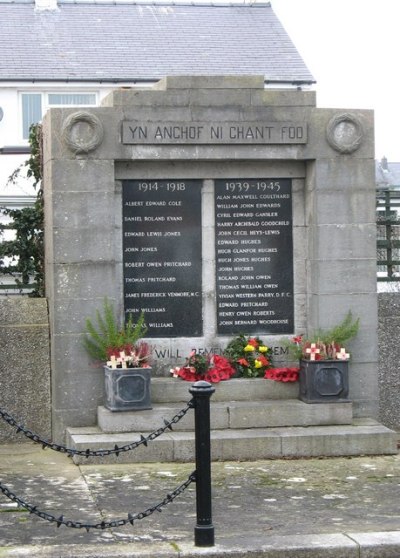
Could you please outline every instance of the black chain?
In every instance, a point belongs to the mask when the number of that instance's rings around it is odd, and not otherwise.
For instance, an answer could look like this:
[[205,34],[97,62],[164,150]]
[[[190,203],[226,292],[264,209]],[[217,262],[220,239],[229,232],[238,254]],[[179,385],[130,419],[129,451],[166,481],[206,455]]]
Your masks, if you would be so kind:
[[144,511],[133,515],[129,512],[127,518],[110,521],[103,521],[100,523],[90,524],[64,519],[63,515],[56,517],[46,512],[38,510],[37,507],[30,504],[18,497],[0,482],[0,491],[8,498],[19,506],[25,508],[32,514],[34,514],[43,519],[56,524],[59,528],[62,524],[67,527],[79,529],[86,529],[87,533],[91,529],[99,529],[103,530],[109,528],[124,526],[129,523],[133,525],[135,521],[143,519],[151,515],[156,511],[161,512],[163,507],[171,503],[174,499],[185,491],[191,483],[196,481],[196,471],[192,471],[187,480],[166,496],[160,503],[152,507],[148,508]]
[[182,409],[169,421],[164,418],[164,426],[155,430],[147,436],[141,435],[139,441],[134,442],[121,446],[115,445],[113,449],[85,450],[78,450],[54,443],[42,438],[28,429],[18,423],[15,418],[5,411],[0,408],[0,418],[12,426],[16,428],[17,433],[22,432],[28,438],[34,442],[41,444],[43,449],[48,448],[68,455],[72,457],[76,455],[87,457],[102,457],[115,454],[117,457],[119,453],[133,450],[142,445],[146,447],[149,441],[153,441],[160,436],[167,430],[173,430],[172,425],[178,423],[187,413],[190,409],[194,407],[194,398],[187,403],[186,407]]

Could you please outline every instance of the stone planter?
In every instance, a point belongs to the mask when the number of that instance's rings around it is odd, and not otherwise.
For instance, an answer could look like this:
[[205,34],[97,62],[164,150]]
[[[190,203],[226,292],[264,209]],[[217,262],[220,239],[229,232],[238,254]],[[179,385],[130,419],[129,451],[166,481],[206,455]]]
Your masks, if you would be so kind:
[[104,367],[105,375],[105,407],[111,411],[133,411],[138,410],[151,409],[151,396],[150,387],[152,368],[123,368],[112,369],[107,366]]
[[299,386],[299,396],[301,400],[307,403],[342,402],[348,399],[349,386],[348,377],[348,361],[336,360],[330,360],[312,361],[300,359]]

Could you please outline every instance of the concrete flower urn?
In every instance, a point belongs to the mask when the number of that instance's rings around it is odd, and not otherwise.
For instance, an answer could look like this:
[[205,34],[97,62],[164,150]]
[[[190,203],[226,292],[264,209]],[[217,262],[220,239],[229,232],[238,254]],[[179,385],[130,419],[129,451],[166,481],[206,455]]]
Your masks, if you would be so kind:
[[307,403],[342,402],[348,399],[349,390],[348,371],[348,361],[342,360],[312,360],[300,359],[299,384],[299,396],[301,400]]
[[108,366],[104,366],[105,378],[105,407],[111,411],[131,411],[151,409],[151,378],[152,368],[112,368]]

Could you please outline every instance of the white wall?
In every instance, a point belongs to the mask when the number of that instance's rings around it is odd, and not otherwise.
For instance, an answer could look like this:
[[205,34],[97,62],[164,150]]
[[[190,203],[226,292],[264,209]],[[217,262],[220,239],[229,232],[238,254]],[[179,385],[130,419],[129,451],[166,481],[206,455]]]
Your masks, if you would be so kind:
[[[0,85],[0,105],[4,114],[3,118],[0,122],[0,148],[13,146],[16,147],[28,146],[28,141],[23,139],[22,134],[22,119],[21,98],[20,94],[23,92],[96,92],[98,105],[104,97],[109,94],[113,87],[103,85],[95,83],[83,83],[78,85],[74,85],[63,83],[21,83],[15,82],[7,85]],[[7,183],[9,177],[16,168],[27,160],[27,155],[4,154],[0,153],[0,206],[4,196],[23,195],[34,195],[35,191],[32,186],[32,181],[25,178],[23,172],[21,177],[16,185]]]

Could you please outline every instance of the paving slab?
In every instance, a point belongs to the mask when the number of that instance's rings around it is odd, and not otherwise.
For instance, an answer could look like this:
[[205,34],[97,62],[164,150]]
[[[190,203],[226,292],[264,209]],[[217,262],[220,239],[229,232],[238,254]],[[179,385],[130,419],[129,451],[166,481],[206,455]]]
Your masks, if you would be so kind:
[[[194,529],[196,522],[195,487],[193,483],[161,512],[134,523],[100,530],[73,529],[48,522],[18,507],[0,492],[0,557],[61,558],[88,558],[163,557],[188,558],[192,556],[264,558],[334,558],[393,558],[400,555],[400,455],[325,458],[216,462],[212,463],[213,519],[216,546],[208,548],[194,547]],[[57,518],[62,514],[66,520],[97,524],[102,521],[118,521],[155,505],[188,478],[194,467],[193,463],[90,464],[77,466],[65,455],[30,444],[0,445],[0,483],[21,498]]]

